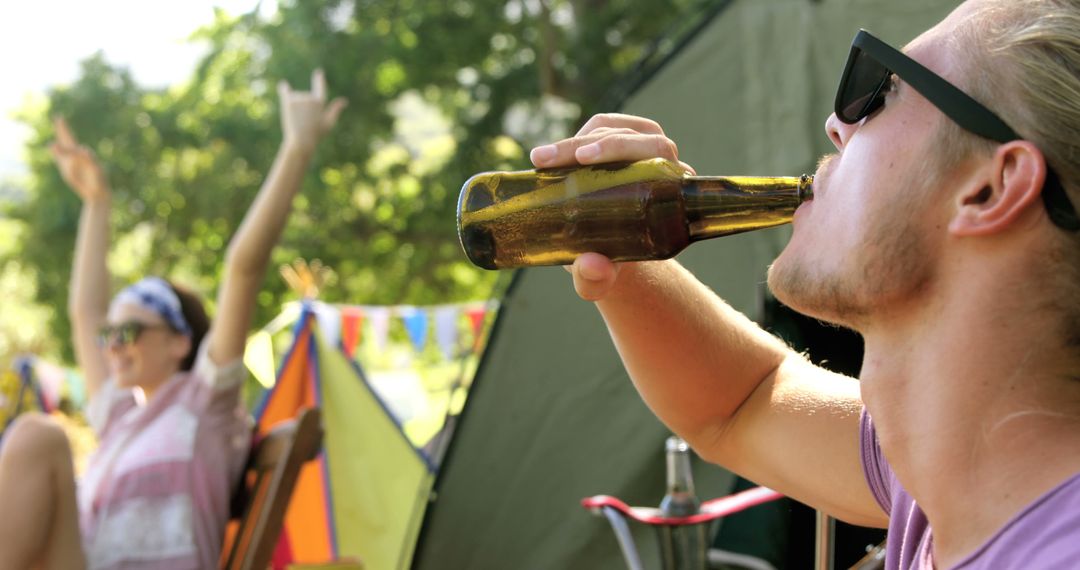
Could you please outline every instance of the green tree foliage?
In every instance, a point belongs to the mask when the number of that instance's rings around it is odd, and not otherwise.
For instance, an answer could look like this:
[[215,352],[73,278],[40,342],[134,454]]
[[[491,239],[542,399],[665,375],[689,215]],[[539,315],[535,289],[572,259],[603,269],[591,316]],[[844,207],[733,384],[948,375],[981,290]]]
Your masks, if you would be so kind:
[[[482,298],[490,293],[498,275],[473,268],[462,255],[456,238],[454,213],[460,184],[475,171],[528,168],[527,152],[533,145],[567,135],[587,116],[598,111],[604,94],[680,19],[701,11],[697,0],[281,0],[275,15],[265,19],[257,12],[234,18],[218,11],[214,22],[193,35],[212,48],[187,82],[164,89],[144,89],[125,71],[96,56],[84,62],[77,82],[51,91],[46,110],[27,110],[22,117],[32,128],[29,198],[9,214],[26,225],[13,255],[38,276],[36,296],[46,307],[65,308],[79,201],[63,184],[45,148],[52,137],[49,115],[65,115],[82,142],[96,151],[114,189],[114,249],[109,262],[118,279],[127,282],[145,274],[161,274],[194,287],[212,299],[227,242],[259,186],[280,141],[275,86],[280,79],[306,90],[311,68],[324,67],[333,96],[344,95],[350,102],[332,136],[323,143],[272,265],[276,266],[297,257],[318,258],[335,270],[339,279],[323,296],[326,301],[424,304]],[[260,297],[257,322],[266,322],[289,295],[283,280],[270,276]],[[69,334],[64,310],[56,310],[52,331],[65,341]]]

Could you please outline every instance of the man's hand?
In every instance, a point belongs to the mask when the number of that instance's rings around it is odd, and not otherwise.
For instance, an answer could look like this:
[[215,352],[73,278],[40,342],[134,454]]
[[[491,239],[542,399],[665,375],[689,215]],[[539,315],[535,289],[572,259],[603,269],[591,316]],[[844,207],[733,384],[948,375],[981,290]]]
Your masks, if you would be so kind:
[[590,118],[573,137],[535,148],[529,154],[534,165],[539,168],[566,166],[577,164],[584,165],[620,161],[632,161],[658,157],[678,162],[692,174],[694,170],[688,165],[679,161],[677,145],[667,137],[659,124],[647,118],[621,114],[597,114]]
[[92,151],[78,143],[63,117],[54,117],[54,125],[56,140],[49,147],[50,152],[56,162],[62,178],[84,202],[96,201],[109,199],[110,193],[104,174]]
[[278,83],[278,87],[281,109],[281,116],[284,144],[309,152],[313,151],[320,139],[334,127],[341,112],[348,103],[344,98],[336,98],[327,105],[326,100],[326,82],[324,73],[320,68],[312,72],[311,92],[293,91],[285,80]]
[[[690,173],[695,173],[691,166],[679,161],[677,145],[667,137],[659,124],[649,119],[623,114],[597,114],[590,118],[573,137],[551,144],[534,148],[529,155],[533,163],[538,168],[593,164],[618,161],[632,161],[658,157],[678,162]],[[573,274],[575,290],[582,299],[589,301],[598,301],[607,295],[614,286],[622,264],[615,264],[606,257],[597,253],[585,253],[578,257],[572,265],[565,268]]]

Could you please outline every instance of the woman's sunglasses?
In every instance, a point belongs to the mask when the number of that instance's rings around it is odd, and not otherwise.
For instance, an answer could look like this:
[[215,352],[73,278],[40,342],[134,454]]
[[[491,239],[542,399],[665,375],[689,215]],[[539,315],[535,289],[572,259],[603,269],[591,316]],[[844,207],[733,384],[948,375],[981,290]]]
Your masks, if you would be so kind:
[[[837,90],[834,111],[840,121],[850,124],[857,123],[883,106],[894,74],[902,79],[962,128],[976,135],[1002,143],[1022,138],[998,116],[945,79],[864,30],[860,30],[855,37]],[[1080,218],[1065,192],[1055,172],[1048,166],[1042,194],[1044,204],[1053,223],[1063,229],[1071,231],[1080,230]]]
[[107,325],[100,328],[98,335],[98,341],[101,346],[109,346],[113,341],[122,346],[132,344],[137,341],[144,331],[154,329],[172,329],[168,325],[160,324],[150,324],[134,321],[130,321],[115,325]]

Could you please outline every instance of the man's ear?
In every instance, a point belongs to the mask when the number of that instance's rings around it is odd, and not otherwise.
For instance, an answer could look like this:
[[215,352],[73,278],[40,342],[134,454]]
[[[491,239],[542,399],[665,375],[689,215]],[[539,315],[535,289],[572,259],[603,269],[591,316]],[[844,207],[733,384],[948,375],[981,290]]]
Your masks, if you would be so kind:
[[968,236],[986,235],[1003,231],[1018,219],[1029,208],[1041,204],[1040,196],[1047,171],[1046,161],[1041,151],[1029,141],[1018,140],[1002,144],[997,148],[992,159],[978,176],[968,181],[969,185],[958,197],[957,210],[948,227],[953,235]]

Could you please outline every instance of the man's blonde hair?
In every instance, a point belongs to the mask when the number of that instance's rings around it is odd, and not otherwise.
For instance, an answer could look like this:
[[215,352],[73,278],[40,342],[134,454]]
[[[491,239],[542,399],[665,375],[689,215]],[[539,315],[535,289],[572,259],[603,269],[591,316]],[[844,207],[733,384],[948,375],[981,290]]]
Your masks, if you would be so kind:
[[[1080,0],[974,0],[972,15],[954,38],[963,46],[964,89],[999,115],[1023,137],[1035,143],[1044,154],[1048,164],[1057,174],[1075,208],[1080,206]],[[1062,286],[1056,305],[1066,316],[1066,336],[1069,346],[1080,349],[1080,232],[1057,231],[1061,247],[1056,247],[1051,259]],[[943,136],[961,154],[994,147],[988,142],[964,133],[957,127],[948,127]]]
[[[1080,0],[987,0],[977,3],[970,31],[974,39],[973,50],[967,56],[977,64],[972,68],[984,71],[971,74],[973,86],[1004,119],[1024,136],[1037,143],[1060,176],[1074,192],[1080,176],[1080,89]],[[990,74],[985,70],[998,70]]]

